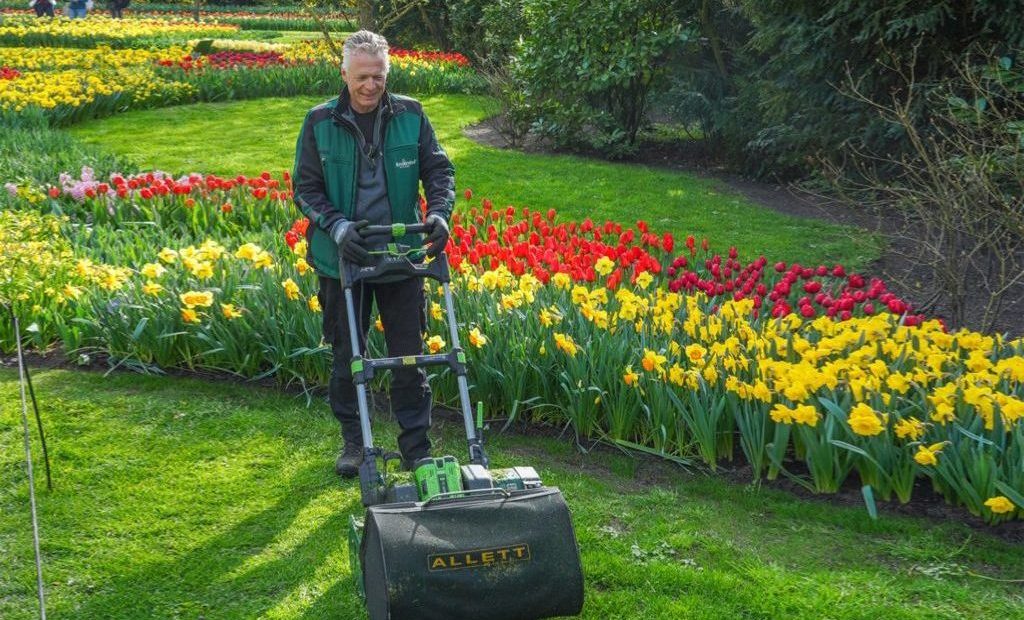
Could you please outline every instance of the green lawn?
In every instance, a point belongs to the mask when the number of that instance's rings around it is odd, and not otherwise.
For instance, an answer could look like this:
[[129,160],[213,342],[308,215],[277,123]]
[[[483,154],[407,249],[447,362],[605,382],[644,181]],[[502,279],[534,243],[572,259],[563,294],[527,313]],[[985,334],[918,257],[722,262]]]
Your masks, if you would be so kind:
[[[465,204],[460,191],[472,187],[476,204],[485,196],[501,207],[507,204],[545,210],[554,206],[565,218],[610,219],[630,223],[643,218],[658,230],[709,237],[713,247],[723,253],[734,244],[743,258],[752,259],[763,253],[771,262],[842,263],[853,269],[862,269],[880,254],[880,241],[858,230],[784,216],[756,206],[717,183],[681,173],[627,164],[609,163],[577,157],[527,154],[482,146],[463,136],[461,129],[486,117],[491,107],[487,98],[446,94],[422,99],[441,141],[456,164],[460,206]],[[133,112],[72,127],[73,136],[129,158],[144,169],[161,169],[176,173],[199,172],[229,175],[291,170],[296,137],[307,109],[321,100],[317,98],[291,98],[194,105]]]
[[[339,481],[331,471],[338,433],[324,403],[236,383],[49,370],[34,375],[43,410],[54,469],[55,491],[46,492],[38,457],[39,507],[50,618],[359,618],[361,607],[349,573],[345,534],[347,516],[361,512],[355,483]],[[1020,585],[989,580],[1024,578],[1024,549],[960,525],[884,514],[874,523],[861,508],[837,506],[685,472],[666,463],[643,463],[616,453],[577,454],[566,440],[494,435],[489,447],[496,466],[535,465],[547,483],[561,487],[572,509],[582,553],[586,581],[585,619],[771,618],[1018,618],[1023,601]],[[34,567],[15,373],[3,369],[0,380],[0,615],[7,620],[36,618]],[[439,453],[462,454],[459,421],[444,421],[436,431]],[[394,446],[394,423],[376,423],[378,440]],[[643,485],[654,473],[659,486]]]

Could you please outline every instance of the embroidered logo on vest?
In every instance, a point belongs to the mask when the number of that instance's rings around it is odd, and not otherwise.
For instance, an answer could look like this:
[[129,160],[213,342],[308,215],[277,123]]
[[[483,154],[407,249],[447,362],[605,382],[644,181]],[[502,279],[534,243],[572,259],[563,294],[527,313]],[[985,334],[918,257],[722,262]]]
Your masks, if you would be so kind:
[[409,160],[400,160],[395,163],[395,166],[400,169],[405,169],[417,164],[417,160],[413,159]]

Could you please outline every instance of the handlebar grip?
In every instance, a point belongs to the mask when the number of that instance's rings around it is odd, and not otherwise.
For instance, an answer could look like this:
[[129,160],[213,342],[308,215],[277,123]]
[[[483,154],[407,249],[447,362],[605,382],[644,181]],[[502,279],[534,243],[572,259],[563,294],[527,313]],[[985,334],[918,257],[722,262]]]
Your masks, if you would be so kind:
[[426,224],[403,224],[397,223],[390,225],[372,225],[364,227],[360,232],[365,236],[369,235],[388,234],[392,236],[392,238],[397,239],[408,234],[420,234],[428,232]]

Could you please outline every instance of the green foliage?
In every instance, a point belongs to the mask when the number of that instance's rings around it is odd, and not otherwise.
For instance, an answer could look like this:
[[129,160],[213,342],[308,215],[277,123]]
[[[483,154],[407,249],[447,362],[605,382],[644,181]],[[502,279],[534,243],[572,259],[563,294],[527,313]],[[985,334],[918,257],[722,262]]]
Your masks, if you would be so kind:
[[[906,147],[903,133],[878,117],[869,107],[843,95],[839,89],[851,79],[858,83],[860,91],[876,101],[885,101],[904,84],[899,71],[912,71],[915,88],[926,92],[953,74],[955,64],[948,61],[973,47],[1019,47],[1024,41],[1024,22],[1020,18],[1020,4],[1015,0],[942,0],[928,3],[844,0],[832,4],[798,0],[773,0],[744,3],[745,13],[755,27],[749,45],[748,65],[753,69],[744,81],[736,83],[738,95],[730,109],[746,117],[746,122],[722,127],[724,140],[735,153],[738,148],[749,169],[763,175],[794,175],[807,171],[810,157],[835,152],[839,144],[852,141],[876,152],[898,152]],[[916,110],[918,123],[925,124],[930,112],[924,104]]]
[[525,0],[524,5],[525,31],[513,68],[528,99],[537,110],[536,129],[559,146],[587,145],[601,149],[610,155],[624,154],[633,148],[646,111],[648,93],[663,73],[663,65],[670,52],[694,38],[694,31],[680,23],[675,4],[651,0],[619,0],[608,2],[589,0]]
[[453,46],[478,64],[491,65],[505,65],[510,55],[514,53],[519,38],[526,30],[524,11],[526,0],[448,0],[447,4],[449,15],[451,37]]

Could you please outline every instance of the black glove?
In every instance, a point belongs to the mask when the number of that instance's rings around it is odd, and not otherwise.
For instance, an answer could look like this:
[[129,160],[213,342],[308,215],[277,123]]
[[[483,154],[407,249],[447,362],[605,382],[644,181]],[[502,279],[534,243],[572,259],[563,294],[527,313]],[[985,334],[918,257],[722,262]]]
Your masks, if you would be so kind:
[[359,231],[370,224],[367,220],[354,221],[342,220],[335,224],[330,231],[330,235],[337,245],[340,254],[347,261],[361,266],[370,264],[370,255],[365,246],[365,239]]
[[427,227],[427,236],[425,240],[429,245],[425,252],[429,256],[436,256],[442,253],[445,249],[450,235],[448,223],[443,216],[435,213],[428,216],[424,223]]

